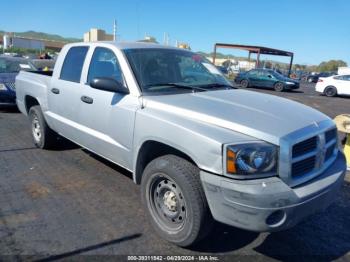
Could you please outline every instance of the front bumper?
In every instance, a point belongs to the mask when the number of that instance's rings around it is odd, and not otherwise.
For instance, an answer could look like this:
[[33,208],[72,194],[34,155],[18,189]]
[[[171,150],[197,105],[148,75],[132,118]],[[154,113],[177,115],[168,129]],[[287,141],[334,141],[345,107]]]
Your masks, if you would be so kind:
[[293,84],[285,84],[286,89],[291,89],[289,90],[295,89],[299,89],[300,87],[301,86],[297,83]]
[[0,105],[16,105],[16,96],[1,94],[0,95]]
[[293,226],[308,216],[316,212],[326,209],[335,199],[335,195],[343,183],[346,169],[344,156],[340,151],[337,158],[331,166],[323,173],[314,179],[294,188],[291,188],[277,177],[251,180],[235,180],[201,171],[200,176],[211,212],[215,220],[236,227],[259,232],[284,230]]
[[15,93],[13,94],[9,92],[6,92],[0,91],[0,105],[16,105],[16,98]]

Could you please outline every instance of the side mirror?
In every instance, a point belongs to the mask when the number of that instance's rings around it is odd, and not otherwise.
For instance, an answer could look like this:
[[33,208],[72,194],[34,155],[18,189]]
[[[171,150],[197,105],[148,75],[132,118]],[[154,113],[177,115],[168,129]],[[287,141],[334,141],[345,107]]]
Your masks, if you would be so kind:
[[272,75],[268,75],[268,78],[273,78]]
[[90,86],[93,88],[101,90],[106,91],[114,92],[124,94],[129,94],[129,91],[123,84],[116,80],[111,78],[105,77],[96,77],[98,78],[94,78],[90,83]]

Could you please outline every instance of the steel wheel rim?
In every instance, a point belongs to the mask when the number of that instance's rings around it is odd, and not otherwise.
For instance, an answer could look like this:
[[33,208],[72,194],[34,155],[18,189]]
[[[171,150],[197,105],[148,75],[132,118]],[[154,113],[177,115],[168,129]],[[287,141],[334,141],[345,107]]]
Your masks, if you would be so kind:
[[168,231],[177,231],[181,229],[184,225],[187,217],[187,207],[182,191],[175,181],[166,175],[161,173],[154,174],[154,175],[149,187],[149,196],[150,209],[153,215],[156,219],[159,225],[163,228]]
[[40,122],[37,116],[35,114],[32,121],[32,133],[34,138],[36,142],[39,142],[41,139],[42,134],[41,129]]

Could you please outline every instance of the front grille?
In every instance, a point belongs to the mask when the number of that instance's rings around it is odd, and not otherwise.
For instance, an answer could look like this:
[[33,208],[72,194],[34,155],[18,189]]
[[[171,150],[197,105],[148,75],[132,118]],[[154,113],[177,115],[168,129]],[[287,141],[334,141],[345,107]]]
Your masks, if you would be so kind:
[[313,151],[316,150],[317,146],[317,137],[315,136],[313,137],[298,143],[293,146],[292,155],[293,159],[297,157]]
[[292,147],[291,162],[291,177],[296,178],[311,174],[315,175],[319,172],[321,172],[326,162],[328,163],[336,154],[337,140],[337,130],[333,128],[325,132],[312,137],[305,140],[297,143]]
[[301,176],[312,171],[315,167],[316,161],[316,156],[312,156],[312,157],[307,158],[298,162],[292,164],[292,176],[295,177]]
[[15,82],[9,82],[4,84],[6,85],[6,86],[12,90],[15,91]]
[[333,144],[333,145],[329,147],[326,151],[325,157],[325,161],[329,160],[333,155],[335,150],[336,144]]
[[326,143],[330,142],[331,140],[336,139],[337,135],[337,129],[332,129],[328,131],[325,134],[325,139]]

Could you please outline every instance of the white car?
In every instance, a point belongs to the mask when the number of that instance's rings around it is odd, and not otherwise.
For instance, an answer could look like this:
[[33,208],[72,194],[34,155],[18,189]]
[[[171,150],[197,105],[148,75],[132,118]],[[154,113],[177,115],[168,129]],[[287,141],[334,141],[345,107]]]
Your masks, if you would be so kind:
[[336,76],[332,76],[324,78],[319,78],[319,79],[316,85],[316,91],[322,93],[327,96],[332,97],[336,96],[337,95],[350,95],[350,75],[334,75]]

